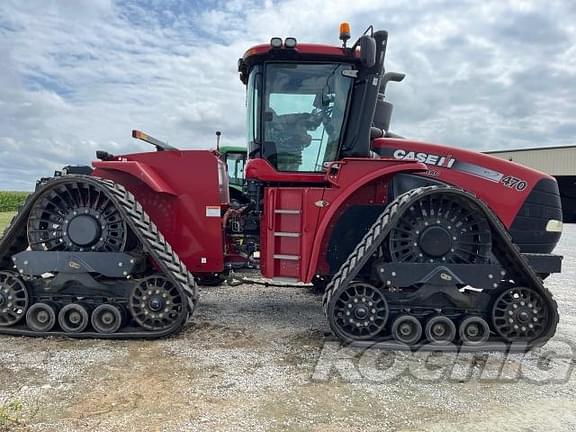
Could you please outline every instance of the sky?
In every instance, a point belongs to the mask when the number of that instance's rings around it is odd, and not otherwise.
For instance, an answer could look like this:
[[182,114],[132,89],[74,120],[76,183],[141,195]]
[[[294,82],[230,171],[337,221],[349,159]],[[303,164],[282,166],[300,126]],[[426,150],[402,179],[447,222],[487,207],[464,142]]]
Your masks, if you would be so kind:
[[216,130],[222,130],[222,144],[242,146],[245,142],[245,90],[237,75],[237,59],[252,45],[269,41],[272,36],[294,36],[300,41],[338,45],[339,22],[350,21],[354,40],[371,24],[390,33],[385,69],[408,74],[403,83],[391,83],[386,98],[396,106],[391,130],[404,136],[425,141],[482,150],[576,144],[576,1],[486,0],[242,0],[222,1],[192,0],[0,0],[0,190],[33,190],[35,180],[69,164],[88,164],[100,148],[114,154],[151,150],[150,146],[130,138],[131,129],[139,129],[180,148],[214,148]]

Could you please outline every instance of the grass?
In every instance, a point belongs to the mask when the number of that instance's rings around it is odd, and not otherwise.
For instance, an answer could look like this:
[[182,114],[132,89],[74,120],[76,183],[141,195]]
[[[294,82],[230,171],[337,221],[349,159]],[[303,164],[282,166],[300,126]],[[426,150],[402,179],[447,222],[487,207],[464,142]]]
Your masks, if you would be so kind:
[[15,212],[0,212],[0,235],[1,237],[5,228],[10,222],[12,218],[15,214]]
[[5,404],[0,405],[0,432],[17,430],[19,426],[22,426],[21,417],[22,407],[22,403],[17,400],[13,400]]

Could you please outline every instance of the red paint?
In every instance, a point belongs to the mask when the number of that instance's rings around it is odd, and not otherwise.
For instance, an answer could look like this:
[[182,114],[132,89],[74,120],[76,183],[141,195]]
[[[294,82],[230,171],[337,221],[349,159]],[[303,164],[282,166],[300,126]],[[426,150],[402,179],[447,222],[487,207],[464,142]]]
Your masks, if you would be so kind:
[[[262,274],[267,277],[289,278],[310,283],[315,274],[327,269],[326,253],[328,240],[337,221],[348,206],[357,204],[382,205],[388,202],[388,185],[394,175],[401,172],[412,172],[422,175],[433,173],[435,179],[457,186],[474,193],[490,207],[506,226],[510,226],[519,209],[534,186],[545,174],[504,160],[466,150],[399,139],[384,138],[373,141],[373,150],[396,149],[453,157],[455,161],[453,167],[428,165],[412,160],[402,160],[390,158],[350,158],[334,162],[322,173],[302,173],[278,172],[264,159],[249,160],[246,169],[246,179],[261,181],[265,186],[260,233]],[[228,185],[224,164],[213,151],[195,151],[191,150],[142,153],[116,157],[113,161],[94,162],[94,175],[110,179],[124,185],[134,194],[188,268],[194,272],[221,272],[224,268],[224,213],[229,208]],[[463,164],[472,164],[527,181],[527,188],[519,191],[462,171]],[[230,260],[236,262],[242,258],[228,239]],[[222,212],[214,217],[207,216],[207,207],[220,208]]]
[[132,192],[188,268],[194,272],[218,272],[224,270],[222,217],[206,217],[206,206],[223,207],[223,211],[228,204],[227,193],[221,192],[221,188],[228,189],[227,178],[223,176],[223,184],[219,186],[218,171],[224,165],[212,151],[170,151],[143,153],[119,156],[114,161],[93,163],[95,176],[110,179],[123,185]]
[[[320,208],[315,206],[315,202],[321,200],[325,188],[293,187],[272,187],[266,188],[264,200],[264,212],[261,224],[261,272],[265,277],[274,278],[289,278],[302,281],[309,262],[309,252],[311,245],[310,241],[314,236],[317,225]],[[279,234],[299,235],[297,237],[286,237]]]
[[124,172],[139,179],[156,192],[161,193],[166,193],[170,195],[176,195],[176,193],[153,168],[146,164],[135,161],[94,161],[93,166],[97,169]]
[[265,182],[277,183],[281,182],[290,183],[326,183],[326,177],[324,173],[310,173],[284,172],[276,171],[268,161],[264,159],[252,159],[247,162],[245,169],[245,176],[249,179],[259,180]]
[[[306,282],[311,281],[324,257],[322,246],[326,241],[330,227],[337,217],[343,206],[365,187],[373,183],[387,183],[391,176],[399,172],[417,172],[426,170],[426,165],[417,162],[380,159],[371,159],[349,158],[337,163],[338,168],[329,174],[323,174],[325,187],[272,187],[266,188],[264,200],[264,213],[261,225],[261,256],[262,274],[266,277],[292,278]],[[385,199],[386,193],[379,187],[374,185],[376,192],[373,197]],[[299,237],[279,237],[274,233],[286,233],[299,234]],[[251,174],[259,174],[251,170]]]
[[[327,45],[302,43],[304,44],[299,44],[293,49],[281,48],[288,51],[294,51],[300,54],[308,55],[316,55],[352,58],[349,51],[339,47]],[[248,49],[244,54],[243,59],[246,60],[252,56],[268,54],[273,48],[268,44],[261,44]]]
[[[381,138],[373,141],[372,147],[376,151],[381,148],[400,149],[417,152],[430,153],[445,156],[449,155],[456,160],[455,165],[451,168],[429,165],[430,169],[435,171],[439,174],[432,178],[461,188],[475,194],[491,208],[505,226],[509,228],[526,198],[538,181],[544,178],[553,178],[546,174],[519,164],[492,156],[459,148],[426,143],[403,139]],[[506,187],[501,183],[495,182],[458,170],[456,163],[468,163],[499,172],[507,176],[512,176],[522,179],[528,183],[527,187],[521,191]]]

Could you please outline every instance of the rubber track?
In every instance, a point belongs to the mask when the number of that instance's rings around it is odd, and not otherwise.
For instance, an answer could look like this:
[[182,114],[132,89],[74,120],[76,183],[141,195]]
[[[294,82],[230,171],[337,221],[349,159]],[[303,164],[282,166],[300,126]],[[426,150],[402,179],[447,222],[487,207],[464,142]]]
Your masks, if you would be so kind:
[[551,314],[547,330],[541,337],[530,342],[530,347],[540,346],[546,343],[555,333],[559,318],[557,310],[557,304],[549,290],[545,288],[541,280],[530,266],[526,258],[522,256],[519,249],[513,242],[509,234],[501,222],[483,202],[470,193],[451,187],[437,185],[417,188],[402,194],[390,203],[374,223],[331,280],[326,289],[323,299],[324,312],[328,317],[328,306],[333,295],[338,289],[351,283],[385,239],[405,211],[420,198],[437,193],[450,194],[462,197],[482,211],[491,226],[493,242],[492,249],[496,257],[509,274],[512,274],[517,285],[522,285],[533,289],[544,297],[548,301]]
[[0,328],[0,333],[34,336],[61,335],[84,338],[151,338],[168,336],[180,330],[193,313],[198,297],[197,285],[194,278],[158,229],[152,220],[132,194],[121,185],[109,180],[91,176],[71,175],[47,180],[38,186],[36,191],[30,195],[20,210],[6,229],[0,243],[0,269],[9,271],[12,267],[11,256],[26,249],[28,245],[26,231],[27,219],[33,204],[39,197],[50,189],[61,184],[80,182],[90,184],[102,190],[120,212],[126,222],[147,252],[161,269],[165,277],[169,279],[180,292],[181,297],[186,300],[187,313],[182,315],[172,327],[157,332],[145,330],[133,332],[118,333],[106,335],[94,332],[87,332],[75,334],[55,331],[43,333],[37,333],[29,330],[10,327]]

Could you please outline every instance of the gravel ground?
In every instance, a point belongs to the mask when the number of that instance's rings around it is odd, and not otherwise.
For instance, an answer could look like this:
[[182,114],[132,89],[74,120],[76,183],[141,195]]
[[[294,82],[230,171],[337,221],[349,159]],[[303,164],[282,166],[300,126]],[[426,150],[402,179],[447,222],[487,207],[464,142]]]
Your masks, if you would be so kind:
[[[263,287],[256,285],[202,289],[201,302],[193,323],[177,337],[159,341],[101,341],[0,337],[0,408],[0,430],[77,431],[143,430],[190,431],[371,431],[394,430],[417,431],[503,430],[511,431],[576,430],[576,384],[571,372],[573,359],[543,354],[552,348],[562,354],[571,354],[571,342],[576,343],[576,303],[572,294],[576,270],[576,226],[566,226],[562,242],[556,252],[565,255],[564,272],[547,280],[559,304],[561,320],[556,337],[544,349],[527,354],[430,354],[341,351],[330,334],[321,311],[321,299],[303,289]],[[2,418],[6,413],[18,419],[19,424]]]

